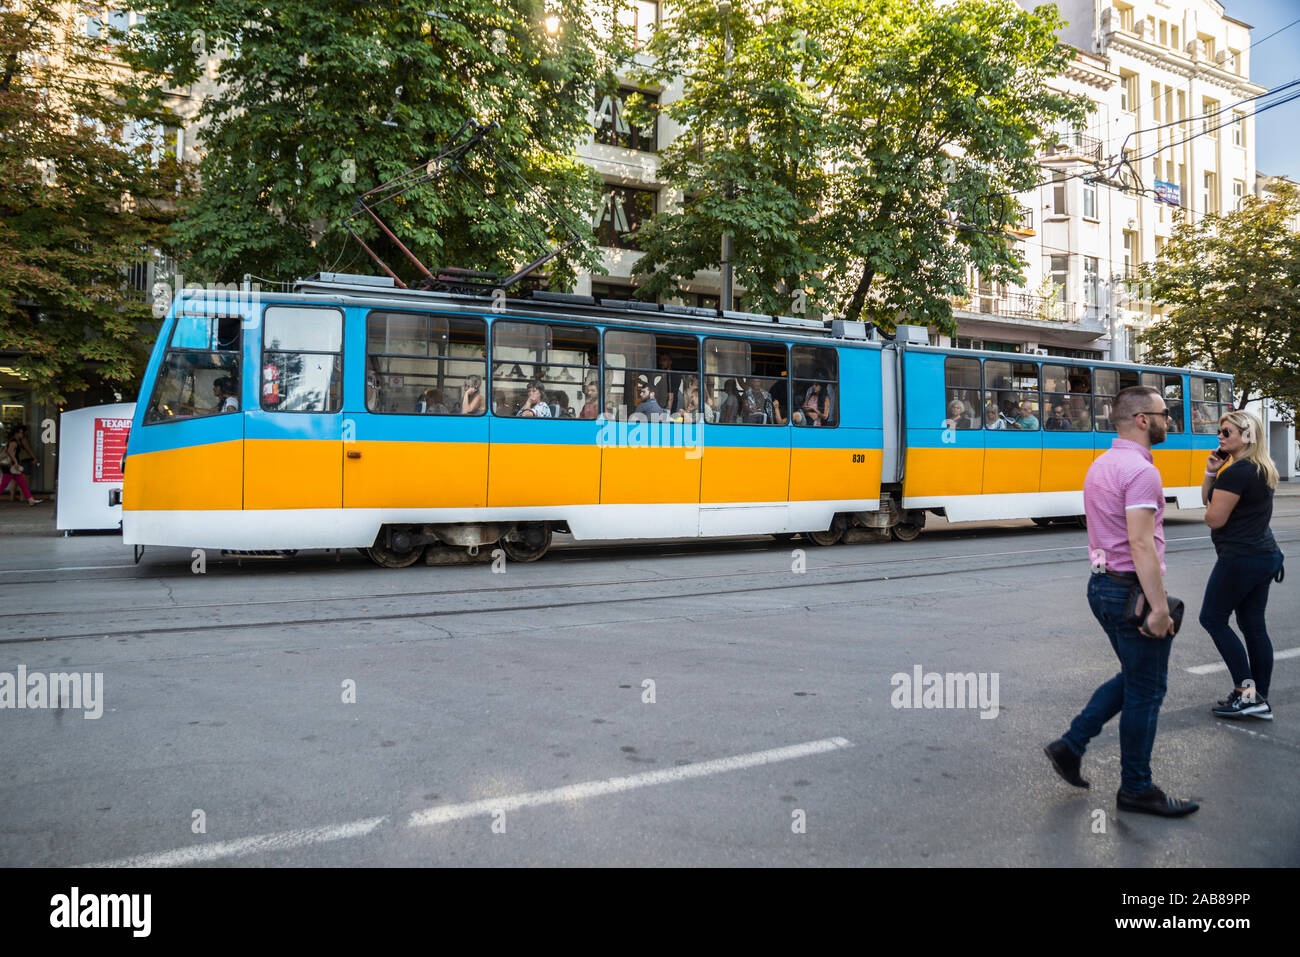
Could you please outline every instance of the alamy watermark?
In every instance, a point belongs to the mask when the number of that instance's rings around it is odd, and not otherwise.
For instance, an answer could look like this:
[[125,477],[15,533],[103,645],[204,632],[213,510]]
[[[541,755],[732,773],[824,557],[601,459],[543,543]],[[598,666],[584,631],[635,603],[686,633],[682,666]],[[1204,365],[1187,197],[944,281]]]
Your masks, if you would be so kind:
[[19,665],[15,673],[0,672],[0,709],[69,709],[84,710],[84,719],[99,719],[103,712],[103,673],[55,672],[48,673],[34,672],[29,674],[25,665]]
[[979,709],[981,719],[992,719],[997,717],[999,710],[999,673],[952,673],[924,672],[920,664],[914,666],[911,674],[900,672],[891,676],[891,705],[896,709]]

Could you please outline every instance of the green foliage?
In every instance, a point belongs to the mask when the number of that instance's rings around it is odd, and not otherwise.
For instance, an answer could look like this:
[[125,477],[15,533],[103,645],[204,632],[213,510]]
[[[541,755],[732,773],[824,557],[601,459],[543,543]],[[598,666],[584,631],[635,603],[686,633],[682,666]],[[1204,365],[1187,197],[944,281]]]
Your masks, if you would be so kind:
[[127,285],[125,268],[144,259],[148,248],[160,246],[183,177],[176,158],[147,141],[146,130],[160,131],[168,116],[156,99],[126,101],[115,88],[120,69],[112,64],[107,38],[90,39],[80,24],[65,19],[70,10],[63,4],[35,0],[0,12],[0,212],[0,347],[20,353],[14,364],[41,394],[57,400],[103,382],[127,388],[141,373],[152,321],[150,306]]
[[[201,164],[202,191],[186,205],[175,236],[189,257],[188,268],[208,280],[239,278],[244,272],[286,279],[359,261],[364,269],[376,268],[341,226],[358,196],[439,153],[468,118],[500,123],[490,142],[589,239],[596,178],[574,155],[578,141],[588,135],[594,87],[611,66],[581,0],[469,0],[361,2],[357,0],[170,0],[164,3],[136,1],[150,24],[132,53],[136,64],[169,74],[174,85],[217,81],[202,110],[206,153]],[[379,210],[402,242],[430,266],[461,266],[508,273],[540,254],[542,246],[512,224],[505,212],[516,209],[502,172],[475,159],[467,167],[488,196],[453,175],[418,186]],[[408,281],[419,273],[364,215],[353,222],[364,239]],[[568,285],[576,267],[594,262],[595,248],[590,242],[550,266],[553,285]],[[555,226],[549,213],[526,202],[519,211],[532,227]],[[543,25],[549,13],[558,16],[561,29],[553,36]],[[549,244],[566,241],[569,234],[550,229]],[[599,15],[610,24],[613,7]]]
[[1144,289],[1144,298],[1166,304],[1165,318],[1144,332],[1141,339],[1151,361],[1176,366],[1191,366],[1234,374],[1238,407],[1258,398],[1270,398],[1291,411],[1300,408],[1300,236],[1293,227],[1300,219],[1300,188],[1282,181],[1265,200],[1247,196],[1241,209],[1222,216],[1205,216],[1195,222],[1179,222],[1157,261],[1145,264],[1131,285]]
[[1006,197],[1036,183],[1035,150],[1045,129],[1062,122],[1080,124],[1090,104],[1049,90],[1046,81],[1060,72],[1070,56],[1054,38],[1061,21],[1052,6],[1026,13],[1007,0],[796,0],[787,3],[684,0],[651,44],[658,61],[641,79],[662,83],[686,75],[684,95],[663,110],[690,131],[663,152],[659,174],[687,198],[682,208],[661,213],[639,232],[645,256],[636,266],[648,294],[670,292],[699,270],[718,269],[722,233],[734,235],[736,284],[749,288],[747,308],[789,312],[804,291],[808,305],[852,319],[869,317],[889,329],[901,317],[954,331],[950,295],[962,293],[971,263],[993,282],[1020,281],[1020,265],[1001,226],[1014,224],[1019,211]]

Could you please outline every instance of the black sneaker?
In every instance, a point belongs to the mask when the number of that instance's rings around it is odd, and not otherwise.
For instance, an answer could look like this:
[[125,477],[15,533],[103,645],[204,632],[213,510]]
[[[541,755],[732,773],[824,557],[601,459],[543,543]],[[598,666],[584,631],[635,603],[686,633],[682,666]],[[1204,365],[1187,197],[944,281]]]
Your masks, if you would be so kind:
[[1199,804],[1193,801],[1166,796],[1159,787],[1154,786],[1139,795],[1131,795],[1121,790],[1117,792],[1117,809],[1166,817],[1181,817],[1199,810]]
[[1235,688],[1228,698],[1210,709],[1215,716],[1225,718],[1236,718],[1248,716],[1264,718],[1271,721],[1272,713],[1267,702],[1252,694],[1249,699]]
[[1081,757],[1075,754],[1061,738],[1044,747],[1044,752],[1051,762],[1053,767],[1061,778],[1076,787],[1089,788],[1091,784],[1080,777]]

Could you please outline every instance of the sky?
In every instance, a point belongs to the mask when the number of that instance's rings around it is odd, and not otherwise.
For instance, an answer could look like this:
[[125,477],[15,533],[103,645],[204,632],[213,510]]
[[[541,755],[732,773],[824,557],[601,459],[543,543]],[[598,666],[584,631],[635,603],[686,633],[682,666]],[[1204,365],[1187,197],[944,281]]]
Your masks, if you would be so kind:
[[[1300,22],[1267,39],[1270,34],[1300,19],[1300,0],[1221,0],[1229,17],[1251,24],[1251,81],[1271,89],[1300,77]],[[1256,150],[1256,167],[1259,172],[1272,175],[1285,175],[1300,182],[1300,99],[1259,114],[1255,120]]]

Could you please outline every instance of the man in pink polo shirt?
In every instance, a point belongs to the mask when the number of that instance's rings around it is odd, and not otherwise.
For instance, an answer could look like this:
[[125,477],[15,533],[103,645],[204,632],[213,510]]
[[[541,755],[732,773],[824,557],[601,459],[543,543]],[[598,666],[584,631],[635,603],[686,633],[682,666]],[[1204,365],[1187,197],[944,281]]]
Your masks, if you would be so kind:
[[[1088,587],[1088,601],[1121,664],[1121,672],[1099,687],[1063,737],[1044,748],[1058,774],[1076,787],[1090,787],[1078,772],[1088,743],[1110,718],[1120,713],[1121,785],[1116,798],[1118,809],[1171,817],[1186,815],[1198,810],[1198,803],[1168,796],[1152,782],[1150,762],[1160,706],[1166,691],[1167,668],[1174,629],[1164,585],[1163,487],[1160,474],[1154,464],[1151,447],[1165,440],[1170,414],[1157,388],[1135,387],[1122,390],[1115,399],[1112,415],[1118,435],[1109,450],[1094,461],[1085,478],[1084,497],[1093,574]],[[1132,585],[1139,582],[1151,608],[1142,630],[1128,622],[1123,615]]]

